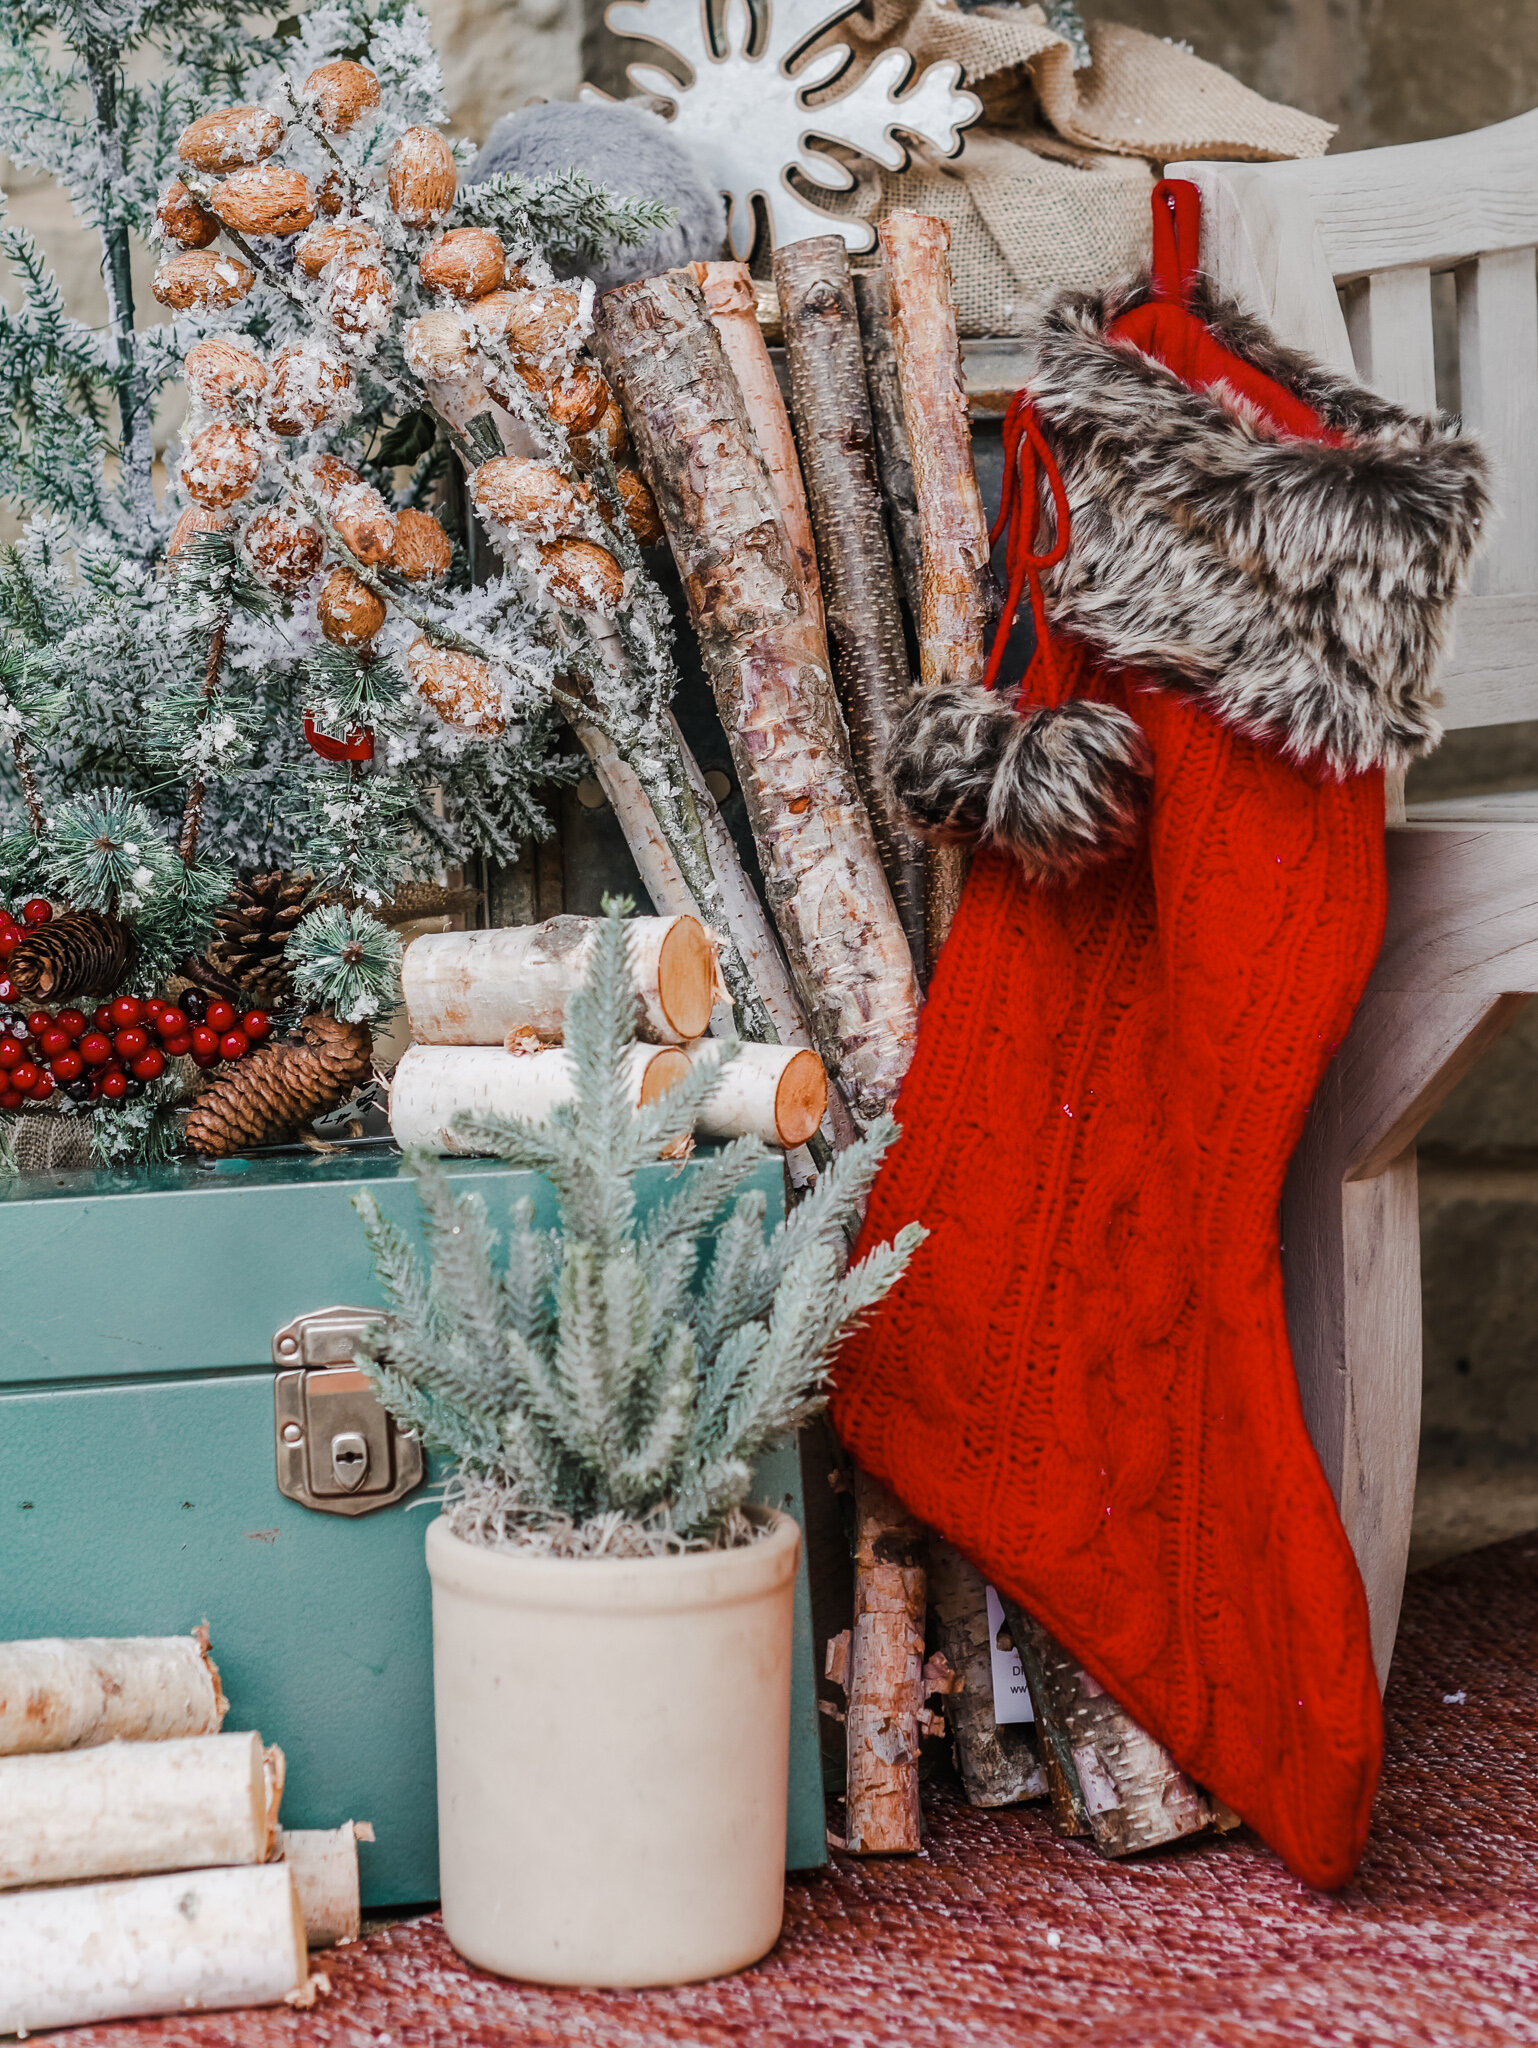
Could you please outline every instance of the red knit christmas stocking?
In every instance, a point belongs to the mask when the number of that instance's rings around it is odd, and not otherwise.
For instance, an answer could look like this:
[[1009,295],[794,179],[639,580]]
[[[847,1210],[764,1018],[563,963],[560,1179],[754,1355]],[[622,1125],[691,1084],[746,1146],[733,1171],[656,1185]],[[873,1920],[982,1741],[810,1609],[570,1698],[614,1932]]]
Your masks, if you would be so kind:
[[1203,296],[1164,235],[1160,287],[1056,308],[1043,325],[1032,421],[1016,406],[1027,527],[1035,514],[1035,442],[1058,500],[1057,547],[1047,555],[1052,637],[1037,596],[1039,650],[1018,705],[974,691],[927,692],[901,740],[893,775],[918,823],[984,841],[935,979],[898,1115],[905,1131],[877,1186],[865,1232],[874,1242],[915,1216],[931,1233],[894,1297],[841,1354],[833,1415],[855,1456],[1049,1628],[1129,1711],[1313,1884],[1341,1885],[1359,1860],[1380,1759],[1381,1720],[1361,1581],[1301,1414],[1285,1327],[1277,1220],[1282,1181],[1311,1097],[1360,997],[1380,939],[1384,907],[1382,771],[1436,735],[1427,700],[1442,615],[1460,583],[1484,500],[1477,450],[1284,353],[1241,316]]

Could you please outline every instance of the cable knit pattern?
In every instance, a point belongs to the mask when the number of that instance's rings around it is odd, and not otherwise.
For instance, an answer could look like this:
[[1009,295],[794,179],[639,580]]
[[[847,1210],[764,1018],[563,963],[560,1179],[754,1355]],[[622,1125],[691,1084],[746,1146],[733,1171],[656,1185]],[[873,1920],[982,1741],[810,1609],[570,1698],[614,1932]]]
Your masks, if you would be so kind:
[[1142,725],[1155,767],[1147,841],[1064,883],[1030,883],[1007,853],[977,859],[925,1009],[918,1051],[896,1109],[904,1132],[875,1189],[864,1238],[874,1244],[915,1216],[931,1229],[904,1282],[840,1354],[833,1416],[858,1460],[1039,1618],[1191,1773],[1234,1807],[1312,1884],[1339,1886],[1360,1857],[1381,1751],[1380,1711],[1361,1582],[1303,1419],[1285,1329],[1277,1221],[1282,1179],[1322,1072],[1348,1026],[1380,942],[1385,899],[1382,776],[1310,776],[1135,673],[1104,680],[1083,645],[1058,644],[1068,692],[1116,703]]
[[[1429,673],[1483,513],[1483,460],[1443,423],[1416,422],[1286,354],[1206,295],[1191,275],[1199,223],[1195,190],[1174,180],[1155,190],[1155,285],[1110,308],[1061,308],[1031,405],[1011,407],[1032,480],[1039,454],[1058,509],[1059,543],[1033,557],[1028,527],[1011,534],[1019,568],[1062,566],[1036,614],[1041,648],[1020,692],[1021,709],[1085,699],[1113,706],[1140,725],[1153,771],[1146,833],[1065,880],[990,846],[977,859],[939,964],[897,1114],[905,1132],[877,1181],[864,1236],[873,1245],[916,1216],[931,1232],[902,1282],[840,1356],[833,1417],[856,1458],[1042,1621],[1191,1774],[1237,1810],[1311,1884],[1340,1886],[1359,1861],[1381,1758],[1381,1718],[1362,1583],[1303,1418],[1285,1324],[1278,1219],[1283,1177],[1323,1071],[1348,1028],[1380,944],[1385,908],[1383,769],[1430,736]],[[1292,492],[1305,516],[1277,522]],[[1035,521],[1035,481],[1019,510]]]

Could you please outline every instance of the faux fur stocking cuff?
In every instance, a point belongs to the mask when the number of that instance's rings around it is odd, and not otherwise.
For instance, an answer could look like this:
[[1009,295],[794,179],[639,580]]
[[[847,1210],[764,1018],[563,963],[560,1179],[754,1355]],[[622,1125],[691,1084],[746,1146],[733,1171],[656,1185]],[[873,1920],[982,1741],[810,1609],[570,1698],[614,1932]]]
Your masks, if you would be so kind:
[[1077,699],[1056,708],[1016,709],[1010,697],[972,685],[950,685],[921,690],[895,730],[887,759],[888,773],[904,816],[918,834],[943,843],[990,842],[1012,851],[1031,875],[1071,875],[1091,860],[1130,844],[1138,832],[1146,798],[1147,748],[1139,725],[1115,706]]
[[1084,637],[1116,664],[1151,669],[1162,682],[1194,691],[1217,717],[1297,761],[1321,761],[1338,774],[1399,766],[1436,744],[1434,674],[1488,505],[1486,457],[1452,419],[1417,416],[1277,344],[1259,324],[1199,283],[1193,306],[1229,350],[1298,395],[1344,440],[1341,444],[1277,437],[1221,389],[1195,392],[1160,363],[1106,333],[1115,317],[1150,297],[1146,282],[1109,295],[1063,297],[1044,315],[1037,333],[1032,395],[1061,470],[1072,513],[1068,556],[1045,580],[1053,627]]

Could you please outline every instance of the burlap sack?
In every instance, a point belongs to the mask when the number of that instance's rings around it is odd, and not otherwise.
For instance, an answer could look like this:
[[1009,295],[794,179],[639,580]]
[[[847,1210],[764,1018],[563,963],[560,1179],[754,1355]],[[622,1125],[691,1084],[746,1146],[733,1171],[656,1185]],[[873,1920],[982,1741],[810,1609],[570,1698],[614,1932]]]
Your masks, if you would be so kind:
[[[840,21],[822,41],[848,43],[854,52],[853,76],[886,47],[902,46],[920,67],[948,59],[960,64],[967,85],[985,90],[989,119],[968,131],[961,155],[948,161],[920,146],[903,172],[870,171],[834,209],[872,220],[898,206],[934,214],[948,221],[958,323],[964,336],[1006,335],[1023,330],[1038,302],[1058,289],[1102,286],[1147,259],[1153,166],[1184,157],[1271,159],[1322,154],[1333,131],[1329,124],[1264,99],[1189,51],[1133,29],[1103,23],[1088,30],[1091,65],[1075,72],[1070,42],[1048,26],[1040,6],[987,5],[965,12],[940,0],[869,0],[867,8]],[[848,89],[846,76],[829,93],[810,95],[814,103]],[[1035,106],[1052,126],[1040,127]]]
[[1141,160],[1062,149],[1053,138],[1034,135],[1034,149],[1018,134],[979,128],[971,132],[963,158],[948,161],[918,149],[907,172],[882,174],[877,193],[863,187],[859,212],[873,221],[894,208],[907,208],[945,218],[951,229],[950,257],[959,331],[965,336],[1005,336],[1023,331],[1040,301],[1062,288],[1093,288],[1133,269],[1147,257],[1152,170]]

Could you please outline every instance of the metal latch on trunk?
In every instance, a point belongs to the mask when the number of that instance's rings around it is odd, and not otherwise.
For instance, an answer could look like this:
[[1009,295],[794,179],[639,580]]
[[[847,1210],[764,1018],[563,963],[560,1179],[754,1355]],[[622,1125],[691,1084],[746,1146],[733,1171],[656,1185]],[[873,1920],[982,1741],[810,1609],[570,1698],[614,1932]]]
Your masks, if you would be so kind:
[[352,1306],[336,1306],[298,1316],[274,1335],[276,1468],[279,1491],[303,1505],[321,1512],[358,1516],[398,1501],[423,1483],[424,1463],[421,1443],[414,1433],[400,1431],[380,1403],[367,1376],[351,1363],[364,1330],[385,1320],[380,1311]]

